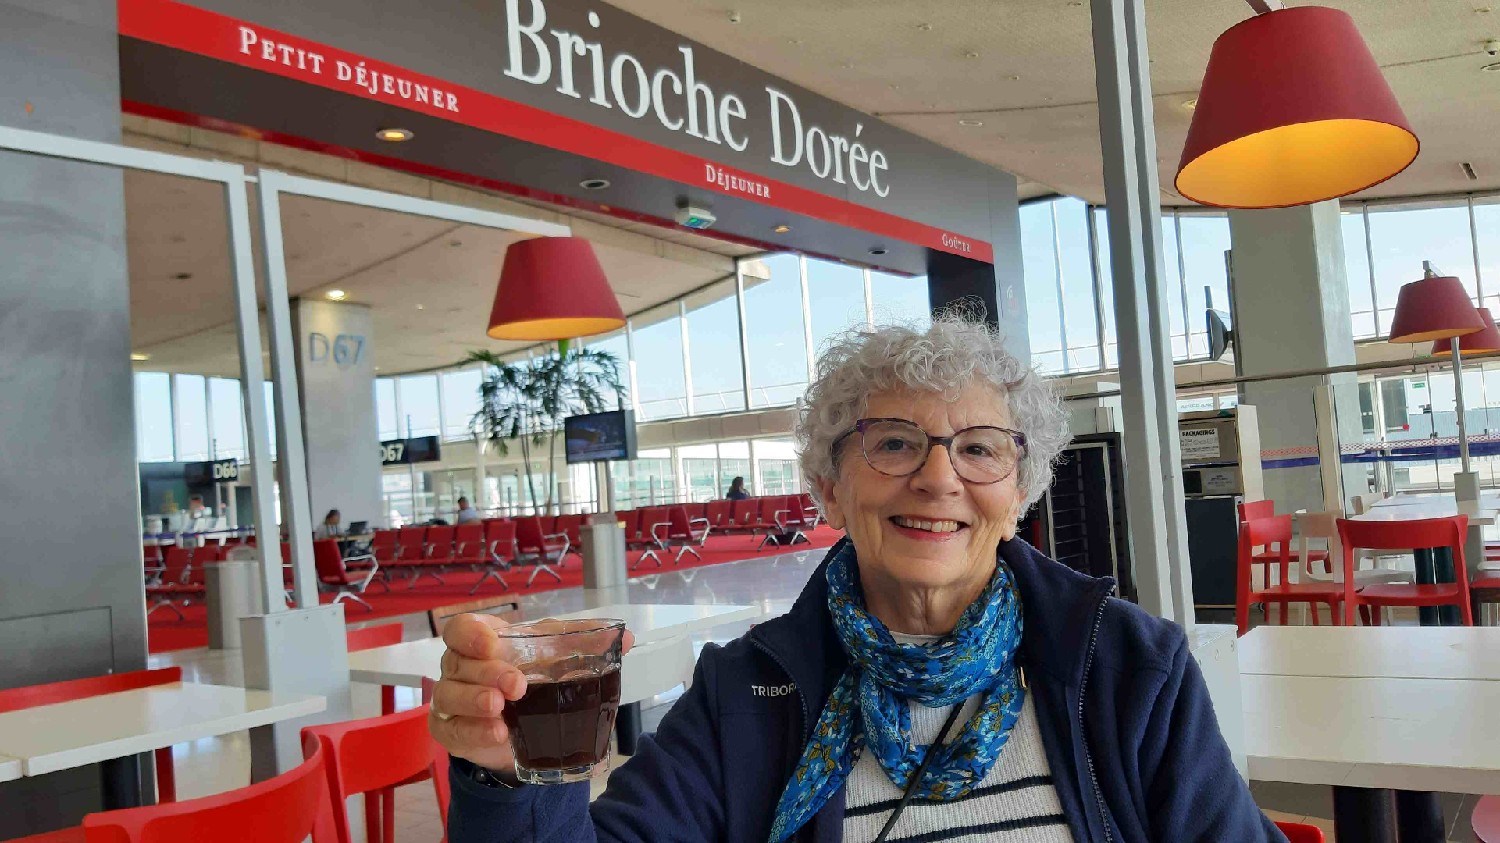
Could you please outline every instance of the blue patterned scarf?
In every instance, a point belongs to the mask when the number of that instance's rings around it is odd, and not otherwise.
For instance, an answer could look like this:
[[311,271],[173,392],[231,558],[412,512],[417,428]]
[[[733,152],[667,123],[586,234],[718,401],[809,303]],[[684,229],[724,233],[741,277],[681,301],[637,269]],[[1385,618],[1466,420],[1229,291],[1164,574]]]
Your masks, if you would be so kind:
[[931,707],[958,705],[977,693],[985,693],[980,707],[954,740],[940,747],[917,786],[914,799],[945,802],[965,795],[982,781],[1001,754],[1024,703],[1024,689],[1019,685],[1016,658],[1022,635],[1021,600],[1006,566],[999,564],[985,591],[965,610],[952,633],[931,646],[897,643],[882,622],[866,612],[853,545],[846,541],[827,566],[828,607],[851,664],[832,692],[798,764],[777,805],[769,843],[781,843],[803,826],[842,785],[867,745],[893,783],[904,791],[925,753],[912,744],[909,699]]

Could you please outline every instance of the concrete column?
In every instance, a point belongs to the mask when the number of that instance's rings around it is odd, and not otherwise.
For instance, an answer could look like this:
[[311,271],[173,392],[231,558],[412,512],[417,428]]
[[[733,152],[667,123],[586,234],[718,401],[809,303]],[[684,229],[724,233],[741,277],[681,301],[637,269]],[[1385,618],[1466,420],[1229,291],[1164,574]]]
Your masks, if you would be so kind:
[[292,304],[293,327],[297,349],[297,370],[306,453],[310,508],[316,526],[330,509],[340,509],[344,526],[361,519],[376,525],[384,524],[379,440],[374,401],[373,325],[368,306],[297,298]]
[[[0,318],[0,360],[6,361],[0,397],[0,426],[6,433],[0,456],[0,609],[0,689],[145,668],[146,630],[140,561],[140,510],[134,434],[123,177],[110,168],[0,152]],[[120,138],[120,97],[116,6],[113,0],[76,0],[66,3],[0,0],[0,78],[7,80],[0,98],[0,122],[10,126],[117,144]],[[92,766],[0,785],[0,840],[62,827],[101,807],[98,769]],[[86,512],[87,529],[55,529],[64,512]]]
[[[1245,375],[1346,365],[1356,362],[1338,202],[1331,201],[1296,208],[1230,212],[1234,325],[1238,368]],[[1262,447],[1273,459],[1317,458],[1326,463],[1339,458],[1327,437],[1319,453],[1319,422],[1336,430],[1340,442],[1359,442],[1361,429],[1356,378],[1351,374],[1247,384],[1241,388],[1240,402],[1257,406]],[[1303,466],[1271,468],[1264,472],[1265,496],[1275,501],[1277,511],[1320,510],[1336,504],[1346,505],[1348,496],[1362,492],[1363,468],[1327,474],[1329,483],[1342,478],[1342,489],[1328,489],[1318,463]],[[1314,400],[1325,382],[1332,386],[1332,402]],[[1319,420],[1317,406],[1331,406],[1334,418]]]

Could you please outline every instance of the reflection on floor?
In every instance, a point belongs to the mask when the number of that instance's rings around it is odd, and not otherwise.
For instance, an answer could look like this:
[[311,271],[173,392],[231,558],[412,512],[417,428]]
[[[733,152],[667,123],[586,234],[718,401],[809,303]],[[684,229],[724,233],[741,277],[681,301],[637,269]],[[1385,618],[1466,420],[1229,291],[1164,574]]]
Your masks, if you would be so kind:
[[[630,581],[627,600],[644,603],[709,603],[759,605],[767,617],[785,613],[821,559],[822,551],[806,551],[740,562],[650,575]],[[188,798],[225,791],[248,783],[249,755],[247,736],[243,733],[174,747],[179,797]],[[1274,819],[1308,822],[1331,832],[1332,802],[1329,788],[1273,782],[1253,782],[1251,788],[1257,802]],[[397,839],[405,843],[437,843],[443,835],[430,782],[398,789],[396,811]],[[233,685],[243,681],[238,653],[199,649],[152,656],[151,667],[181,665],[188,680]],[[620,600],[616,597],[591,601],[580,588],[523,596],[520,606],[529,618],[573,611]],[[1468,820],[1476,797],[1444,793],[1441,798],[1451,841],[1474,841]],[[653,699],[642,707],[645,729],[654,730],[679,695],[680,691]],[[368,716],[379,713],[378,691],[374,686],[354,685],[355,716]],[[720,626],[694,638],[696,650],[708,641],[725,642],[746,633],[749,622]],[[408,639],[428,636],[427,621],[423,615],[401,617]],[[355,839],[363,839],[363,814],[355,800],[349,804]],[[397,706],[403,708],[419,704],[415,689],[398,689]],[[604,789],[606,778],[595,780],[594,795]],[[1396,617],[1395,623],[1414,622],[1414,618]],[[615,768],[626,759],[615,757]]]

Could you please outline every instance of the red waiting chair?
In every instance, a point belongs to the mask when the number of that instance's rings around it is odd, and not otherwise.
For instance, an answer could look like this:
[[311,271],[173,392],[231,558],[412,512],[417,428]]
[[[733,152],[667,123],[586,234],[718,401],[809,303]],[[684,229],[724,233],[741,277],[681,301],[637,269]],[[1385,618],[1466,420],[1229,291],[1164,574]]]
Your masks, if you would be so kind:
[[[1318,623],[1317,604],[1328,605],[1333,623],[1338,626],[1342,615],[1337,604],[1348,602],[1345,585],[1331,582],[1290,583],[1289,576],[1291,562],[1292,518],[1290,514],[1252,520],[1240,524],[1237,561],[1236,616],[1239,636],[1249,631],[1249,605],[1258,603],[1265,607],[1268,620],[1270,604],[1279,604],[1279,622],[1286,626],[1289,603],[1308,603],[1314,625]],[[1268,579],[1262,590],[1256,590],[1253,575],[1254,547],[1278,545],[1278,580],[1273,586]]]
[[[1369,606],[1375,625],[1381,622],[1382,609],[1387,606],[1420,607],[1459,605],[1464,626],[1473,626],[1469,581],[1464,556],[1464,546],[1468,523],[1467,515],[1453,517],[1391,521],[1338,520],[1337,524],[1343,555],[1346,623],[1352,624],[1355,607]],[[1401,550],[1448,547],[1452,554],[1455,582],[1432,584],[1388,583],[1371,583],[1355,589],[1354,577],[1356,550]]]
[[658,527],[668,527],[668,507],[647,507],[635,511],[638,518],[638,535],[633,544],[627,540],[627,549],[638,549],[643,551],[640,557],[631,564],[632,569],[644,563],[648,558],[655,562],[659,569],[663,563],[658,551],[666,550],[658,536]]
[[374,608],[361,596],[378,572],[378,566],[373,565],[353,571],[345,567],[338,545],[338,540],[325,539],[313,542],[315,568],[319,582],[323,590],[336,592],[332,603],[349,600],[363,606],[370,612]]
[[488,580],[492,578],[501,584],[503,590],[509,590],[509,583],[503,578],[502,573],[510,570],[517,557],[516,526],[514,521],[507,519],[497,519],[484,522],[485,566],[483,574],[469,591],[471,597]]
[[539,574],[545,572],[561,583],[562,577],[555,569],[569,550],[569,542],[566,534],[544,533],[541,518],[533,516],[518,519],[514,522],[516,526],[517,559],[519,563],[536,566],[527,581],[528,588]]
[[712,528],[722,532],[729,526],[732,512],[732,502],[727,500],[717,500],[706,503],[704,516]]
[[333,818],[339,843],[353,843],[345,806],[350,795],[364,794],[367,837],[369,841],[382,840],[390,843],[395,839],[392,824],[381,820],[393,814],[382,810],[383,804],[392,804],[392,788],[432,777],[445,831],[448,797],[446,790],[448,758],[427,732],[428,706],[423,705],[400,713],[339,723],[305,727],[301,732],[305,757],[311,758],[320,751],[326,756],[326,785],[336,807]]
[[165,552],[162,573],[157,582],[146,587],[145,592],[153,600],[147,611],[148,616],[158,608],[166,607],[174,612],[180,621],[185,617],[176,603],[179,597],[186,606],[192,597],[206,595],[206,588],[203,582],[191,582],[191,557],[188,549],[178,546],[170,546]]
[[[79,699],[183,681],[181,666],[158,669],[135,671],[0,690],[0,713],[71,701]],[[158,802],[175,802],[175,775],[171,747],[158,748],[154,753],[158,795]]]
[[680,505],[666,508],[664,522],[654,524],[652,528],[653,538],[664,551],[674,547],[679,548],[673,564],[679,564],[684,553],[691,553],[701,561],[702,557],[697,548],[704,546],[711,529],[706,518],[691,518],[686,507]]
[[466,566],[475,571],[489,563],[485,537],[485,526],[480,520],[455,526],[454,533],[452,564],[456,566]]
[[311,835],[313,843],[339,843],[335,821],[338,815],[330,802],[326,775],[327,756],[318,746],[301,766],[272,779],[230,792],[182,802],[98,813],[85,816],[82,826],[84,840],[93,843],[195,843],[218,840],[240,840],[261,843],[301,843]]
[[[399,622],[346,631],[346,647],[348,652],[352,653],[401,643],[403,639],[403,627]],[[390,714],[395,712],[395,686],[382,684],[382,714]]]
[[756,526],[759,509],[758,499],[752,498],[731,501],[731,513],[729,522],[726,526],[724,532],[741,533],[753,533]]
[[796,499],[785,496],[767,496],[759,499],[758,521],[755,532],[763,536],[757,550],[763,549],[767,543],[781,544],[780,537],[786,534],[778,519],[793,508],[790,503]]

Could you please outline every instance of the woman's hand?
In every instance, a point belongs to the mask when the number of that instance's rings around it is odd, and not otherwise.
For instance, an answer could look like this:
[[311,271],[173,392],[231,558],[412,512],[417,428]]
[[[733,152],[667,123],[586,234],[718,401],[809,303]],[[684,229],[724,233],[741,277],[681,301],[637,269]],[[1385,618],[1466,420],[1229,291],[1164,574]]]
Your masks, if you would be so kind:
[[[434,739],[451,754],[491,770],[508,772],[513,769],[514,760],[509,731],[501,716],[505,705],[522,698],[528,685],[522,671],[506,659],[497,631],[509,627],[507,622],[491,615],[463,614],[452,618],[444,627],[443,639],[447,649],[442,658],[440,680],[434,687],[428,727]],[[633,643],[633,635],[627,630],[624,634],[623,650],[628,652]]]

